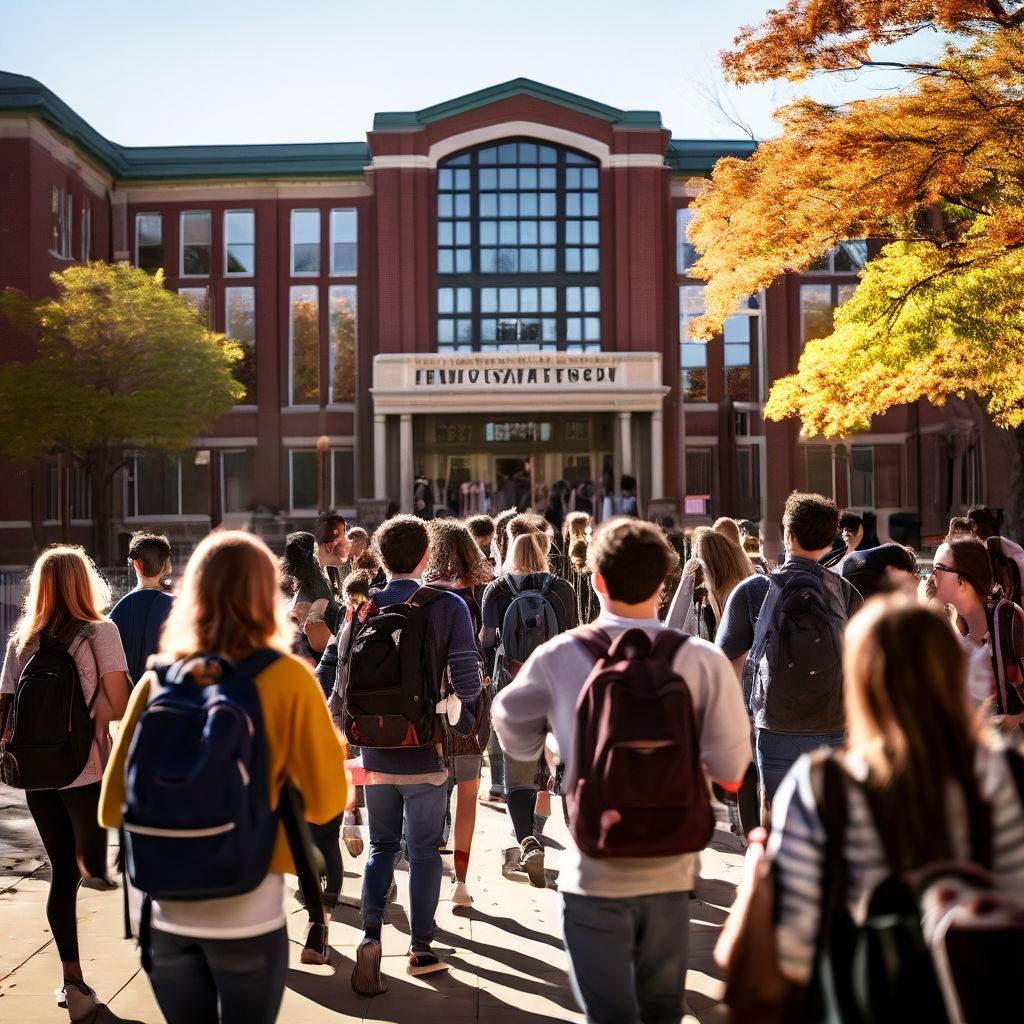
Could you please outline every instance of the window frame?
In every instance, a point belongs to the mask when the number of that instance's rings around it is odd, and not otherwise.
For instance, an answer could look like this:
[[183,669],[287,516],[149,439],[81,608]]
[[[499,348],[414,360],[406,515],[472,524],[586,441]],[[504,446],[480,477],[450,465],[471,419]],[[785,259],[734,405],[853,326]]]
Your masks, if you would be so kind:
[[[328,212],[328,233],[329,255],[328,264],[329,276],[333,278],[357,278],[359,268],[359,211],[358,207],[352,206],[348,207],[333,207]],[[355,237],[353,243],[354,247],[354,262],[352,271],[340,271],[335,268],[335,246],[334,217],[335,213],[351,213],[355,224]]]
[[[226,475],[224,471],[224,459],[225,455],[251,454],[251,458],[254,464],[257,450],[253,447],[233,447],[217,449],[219,486],[219,505],[222,516],[246,516],[251,513],[251,509],[236,511],[228,511],[226,507],[225,494],[226,494],[225,485]],[[250,488],[252,491],[253,478],[250,482]]]
[[[254,208],[231,208],[223,210],[222,224],[223,236],[223,277],[230,279],[247,279],[256,278],[256,216]],[[229,249],[231,245],[228,228],[229,216],[233,214],[249,214],[252,219],[252,243],[234,243],[232,244],[251,246],[252,252],[252,271],[229,271]]]
[[[125,454],[129,463],[123,476],[123,492],[122,496],[125,520],[134,523],[156,523],[168,521],[179,522],[210,522],[209,508],[205,513],[182,512],[184,494],[182,454],[170,455],[166,453],[150,453],[140,450],[131,450]],[[177,467],[177,513],[160,513],[138,514],[138,499],[139,495],[138,476],[138,459],[147,455],[158,455],[175,460]],[[131,487],[134,482],[134,507],[130,508],[129,497]],[[194,457],[195,449],[188,449],[189,453]]]
[[[318,475],[320,471],[318,452],[315,447],[288,447],[288,490],[289,514],[295,516],[318,515],[319,511],[314,498],[314,505],[307,507],[294,505],[294,455],[299,454],[313,454],[315,471]],[[317,481],[317,490],[319,493],[319,481]]]
[[[136,212],[135,217],[135,267],[141,269],[139,258],[140,243],[139,239],[140,227],[140,219],[143,217],[157,217],[160,223],[160,269],[165,269],[165,246],[163,232],[163,216],[162,212],[156,211],[150,212]],[[157,248],[154,246],[150,245],[146,248]],[[153,273],[154,271],[147,271],[147,273]]]
[[84,201],[80,213],[80,239],[81,263],[87,264],[91,261],[92,249],[92,212],[91,203]]
[[[212,240],[213,222],[212,209],[191,209],[179,211],[179,279],[207,280],[211,278],[213,268],[212,251]],[[208,269],[206,273],[194,274],[185,273],[184,253],[185,245],[185,231],[184,227],[185,217],[193,215],[205,215],[209,226],[209,240],[206,244],[208,254],[207,261]],[[189,243],[190,246],[196,246],[196,243]]]
[[[322,210],[317,207],[296,207],[289,210],[289,260],[290,278],[318,278],[322,276],[323,237]],[[318,228],[317,237],[317,267],[315,271],[297,271],[295,267],[295,216],[301,213],[315,213],[317,217]],[[308,246],[314,243],[300,243]]]
[[[230,310],[230,293],[240,291],[246,291],[251,292],[253,324],[253,338],[251,342],[251,349],[256,379],[253,386],[258,393],[258,347],[256,289],[254,284],[231,284],[224,287],[224,334],[244,347],[249,344],[229,333],[231,325]],[[258,408],[258,395],[254,393],[252,401],[243,401],[236,404],[233,409],[240,410],[252,410]]]
[[[328,319],[327,330],[328,358],[327,407],[349,409],[354,407],[355,399],[358,393],[359,308],[358,284],[352,283],[328,285],[327,315]],[[335,378],[336,356],[331,317],[331,307],[334,292],[340,289],[351,290],[352,296],[351,304],[355,319],[355,325],[353,342],[354,356],[354,364],[353,395],[352,399],[338,399],[335,394]]]
[[[288,319],[288,370],[286,406],[292,409],[315,409],[321,407],[323,390],[320,378],[320,351],[322,344],[320,317],[320,285],[311,283],[290,284],[288,290],[288,298],[286,314]],[[317,310],[316,322],[317,326],[317,374],[318,398],[316,402],[307,402],[295,403],[294,398],[294,318],[292,313],[293,303],[292,293],[299,288],[311,288],[316,296]]]

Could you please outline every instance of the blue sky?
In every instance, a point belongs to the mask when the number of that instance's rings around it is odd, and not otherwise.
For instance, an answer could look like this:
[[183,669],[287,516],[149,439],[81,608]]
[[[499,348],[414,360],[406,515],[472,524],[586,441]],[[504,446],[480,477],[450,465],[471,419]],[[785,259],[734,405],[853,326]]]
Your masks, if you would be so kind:
[[[362,140],[376,111],[416,109],[522,75],[623,108],[658,109],[675,138],[730,138],[741,134],[716,111],[707,94],[722,86],[716,54],[730,45],[739,25],[760,21],[768,4],[761,0],[495,0],[362,0],[294,0],[285,4],[263,0],[92,0],[0,0],[0,68],[40,79],[103,134],[117,142],[132,145]],[[774,133],[771,110],[794,96],[791,86],[774,84],[727,92],[738,111],[760,138]],[[814,87],[818,96],[838,100],[847,86],[831,82]]]

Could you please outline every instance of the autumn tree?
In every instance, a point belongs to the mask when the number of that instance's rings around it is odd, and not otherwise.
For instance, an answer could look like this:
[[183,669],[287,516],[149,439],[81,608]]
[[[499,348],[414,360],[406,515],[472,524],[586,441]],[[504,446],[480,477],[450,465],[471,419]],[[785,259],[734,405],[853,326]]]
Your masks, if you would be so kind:
[[[693,272],[707,281],[705,317],[693,327],[699,336],[710,337],[742,299],[786,271],[801,271],[843,239],[873,237],[886,243],[866,268],[854,296],[838,309],[832,334],[807,344],[795,374],[774,382],[765,411],[769,418],[799,415],[808,434],[842,435],[865,429],[872,418],[895,405],[925,398],[940,406],[951,395],[976,398],[999,426],[1014,430],[1018,466],[1009,513],[1019,534],[1024,513],[1024,138],[1024,4],[1018,0],[791,0],[783,10],[769,12],[763,25],[743,29],[723,61],[726,76],[738,84],[836,74],[861,79],[880,69],[905,76],[902,88],[836,106],[805,98],[778,111],[782,135],[762,143],[749,160],[722,159],[700,191],[689,236],[701,254]],[[894,43],[932,51],[920,60],[893,58]]]
[[245,393],[231,371],[242,352],[237,344],[210,332],[201,314],[163,286],[163,278],[126,265],[95,263],[53,274],[57,296],[37,302],[9,289],[0,296],[0,329],[9,337],[20,333],[34,344],[36,355],[30,362],[12,362],[0,367],[0,456],[12,462],[29,462],[61,451],[87,472],[91,490],[96,556],[103,564],[109,559],[113,483],[130,447],[173,453],[186,449]]

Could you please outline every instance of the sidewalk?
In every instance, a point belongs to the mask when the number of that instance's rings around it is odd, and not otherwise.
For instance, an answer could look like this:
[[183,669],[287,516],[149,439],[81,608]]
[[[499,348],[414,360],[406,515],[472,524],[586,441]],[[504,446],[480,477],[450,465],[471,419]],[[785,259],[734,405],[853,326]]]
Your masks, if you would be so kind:
[[[396,905],[384,933],[384,968],[391,986],[388,994],[369,1000],[357,997],[348,986],[355,948],[360,937],[358,912],[351,906],[338,907],[331,926],[332,963],[327,967],[303,967],[299,963],[305,913],[290,900],[289,930],[294,948],[280,1020],[292,1024],[367,1022],[461,1024],[534,1024],[544,1021],[581,1021],[565,973],[557,894],[502,879],[498,863],[507,832],[505,815],[492,807],[480,805],[469,880],[476,901],[472,909],[452,911],[445,880],[437,920],[437,948],[452,969],[445,974],[414,979],[405,974],[408,928],[404,912]],[[66,1013],[55,1008],[52,993],[60,972],[45,918],[47,866],[20,794],[0,786],[0,1019],[7,1024],[67,1021]],[[86,977],[110,1008],[98,1020],[161,1024],[162,1020],[140,967],[134,943],[122,940],[121,891],[99,893],[83,889],[79,899],[80,936]],[[711,849],[704,854],[699,899],[692,904],[690,969],[687,982],[689,1006],[702,1024],[724,1019],[715,1005],[722,993],[710,952],[742,871],[736,839],[719,829]],[[366,853],[355,861],[347,857],[343,897],[358,899]],[[555,843],[564,844],[567,837],[558,813],[548,823],[547,833]],[[407,873],[396,873],[401,905],[407,898]],[[558,850],[548,849],[548,865],[557,868]]]

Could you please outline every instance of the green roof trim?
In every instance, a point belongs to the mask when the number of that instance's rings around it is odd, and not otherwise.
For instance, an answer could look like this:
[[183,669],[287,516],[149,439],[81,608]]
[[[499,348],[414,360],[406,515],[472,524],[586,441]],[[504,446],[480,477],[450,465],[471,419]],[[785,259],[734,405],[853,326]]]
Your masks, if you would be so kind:
[[525,78],[518,78],[476,91],[417,111],[405,112],[384,112],[375,114],[373,131],[411,131],[445,118],[470,111],[504,99],[520,96],[529,96],[622,127],[655,130],[662,129],[661,113],[657,111],[626,111],[550,86]]
[[738,140],[693,140],[671,139],[666,156],[666,162],[676,176],[704,176],[710,173],[718,159],[725,157],[747,158],[753,154],[759,144],[748,139]]

